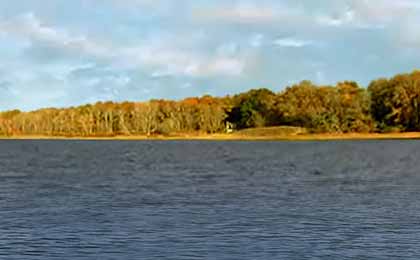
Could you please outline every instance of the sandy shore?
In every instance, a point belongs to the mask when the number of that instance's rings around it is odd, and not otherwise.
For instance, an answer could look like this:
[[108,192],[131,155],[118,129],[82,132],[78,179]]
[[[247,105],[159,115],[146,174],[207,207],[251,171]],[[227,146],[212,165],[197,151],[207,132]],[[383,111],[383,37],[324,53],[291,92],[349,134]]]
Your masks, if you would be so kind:
[[261,136],[237,134],[220,134],[198,135],[191,135],[157,136],[127,136],[97,137],[84,137],[76,136],[72,137],[60,136],[27,136],[23,135],[13,136],[0,136],[0,139],[5,140],[202,140],[227,141],[231,140],[233,141],[237,140],[252,141],[264,140],[283,141],[305,141],[351,140],[391,140],[420,139],[420,132],[408,132],[406,133],[362,133],[340,134],[302,134],[280,135],[267,135]]

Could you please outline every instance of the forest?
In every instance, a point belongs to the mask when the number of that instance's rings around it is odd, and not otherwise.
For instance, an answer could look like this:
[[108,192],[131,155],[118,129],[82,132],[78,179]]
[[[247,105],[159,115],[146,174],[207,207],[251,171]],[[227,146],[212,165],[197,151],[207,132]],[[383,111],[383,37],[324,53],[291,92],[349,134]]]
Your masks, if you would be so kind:
[[109,137],[120,135],[141,135],[146,136],[188,133],[202,134],[225,133],[228,125],[236,130],[251,128],[275,126],[294,126],[303,127],[314,133],[340,133],[397,132],[420,131],[420,71],[397,75],[391,78],[381,78],[373,81],[365,88],[352,81],[339,82],[334,86],[318,86],[309,81],[302,81],[277,93],[265,88],[257,89],[231,96],[221,97],[208,96],[187,98],[179,101],[163,100],[151,100],[147,102],[101,102],[76,107],[62,108],[47,108],[29,112],[22,112],[18,110],[0,112],[0,135],[5,136],[33,135],[56,136]]

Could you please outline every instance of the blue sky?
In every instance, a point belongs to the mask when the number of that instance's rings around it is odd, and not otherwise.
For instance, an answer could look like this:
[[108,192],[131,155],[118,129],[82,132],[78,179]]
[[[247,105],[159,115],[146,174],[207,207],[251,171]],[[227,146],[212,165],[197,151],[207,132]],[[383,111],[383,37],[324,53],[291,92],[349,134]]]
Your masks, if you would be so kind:
[[365,86],[373,79],[384,76],[388,77],[401,72],[409,72],[419,67],[420,59],[420,1],[415,0],[176,0],[20,0],[16,1],[0,1],[0,110],[18,108],[24,110],[55,106],[62,107],[107,100],[120,101],[126,100],[139,101],[155,98],[178,99],[189,96],[232,94],[258,87],[267,87],[275,91],[302,80],[310,80],[320,84],[330,84],[347,79],[354,80]]

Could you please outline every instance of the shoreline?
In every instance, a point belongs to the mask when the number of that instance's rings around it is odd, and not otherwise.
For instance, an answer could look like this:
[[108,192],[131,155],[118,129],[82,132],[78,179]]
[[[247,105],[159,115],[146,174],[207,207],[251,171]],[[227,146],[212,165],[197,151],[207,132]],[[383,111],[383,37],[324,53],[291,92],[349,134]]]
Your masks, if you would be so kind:
[[197,135],[191,134],[167,136],[162,135],[154,136],[137,136],[121,135],[105,137],[95,137],[73,136],[69,137],[65,136],[32,135],[0,136],[0,140],[86,140],[99,141],[103,140],[140,141],[217,141],[333,141],[356,140],[413,140],[420,139],[420,132],[407,132],[405,133],[357,133],[335,134],[296,134],[274,135],[259,135],[229,134],[209,134]]

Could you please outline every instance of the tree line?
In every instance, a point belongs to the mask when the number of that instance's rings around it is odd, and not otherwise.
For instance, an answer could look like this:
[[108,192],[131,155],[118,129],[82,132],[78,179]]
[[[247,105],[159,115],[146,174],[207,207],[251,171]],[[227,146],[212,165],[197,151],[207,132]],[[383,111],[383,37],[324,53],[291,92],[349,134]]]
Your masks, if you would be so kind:
[[10,136],[15,135],[80,136],[151,135],[164,135],[194,133],[222,133],[226,131],[226,126],[231,125],[236,129],[275,126],[293,126],[304,127],[313,132],[321,133],[388,132],[420,131],[420,71],[415,71],[408,74],[401,74],[389,79],[383,78],[372,81],[366,89],[351,80],[338,83],[334,86],[319,86],[309,81],[304,81],[289,87],[278,93],[264,88],[252,90],[232,96],[220,97],[208,96],[188,98],[180,101],[162,100],[153,100],[146,102],[125,102],[121,103],[105,102],[61,109],[57,108],[49,108],[28,112],[22,112],[18,110],[0,112],[0,135]]

